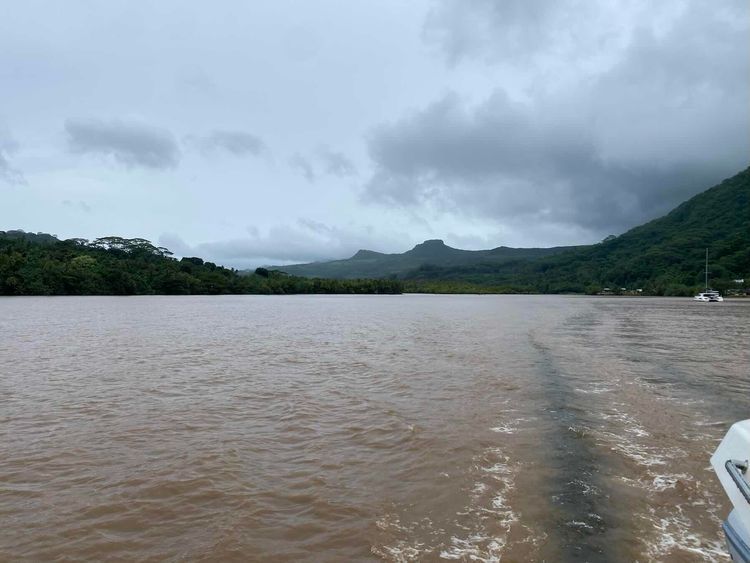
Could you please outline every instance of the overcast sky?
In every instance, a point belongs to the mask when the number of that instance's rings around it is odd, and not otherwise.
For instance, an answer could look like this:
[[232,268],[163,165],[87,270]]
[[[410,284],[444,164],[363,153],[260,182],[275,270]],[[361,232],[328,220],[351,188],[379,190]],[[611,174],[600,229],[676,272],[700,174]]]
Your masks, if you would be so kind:
[[0,228],[50,232],[64,238],[116,235],[147,238],[182,255],[198,255],[235,267],[347,257],[360,248],[399,253],[428,238],[440,238],[455,247],[546,246],[595,242],[667,212],[678,203],[750,165],[750,4],[745,0],[446,0],[90,1],[5,1],[0,12]]

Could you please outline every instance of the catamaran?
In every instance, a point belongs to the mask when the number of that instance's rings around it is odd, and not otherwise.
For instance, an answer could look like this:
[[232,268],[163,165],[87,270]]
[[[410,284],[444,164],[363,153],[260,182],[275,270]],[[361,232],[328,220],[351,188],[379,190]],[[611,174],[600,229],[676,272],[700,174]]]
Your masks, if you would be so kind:
[[705,291],[697,294],[694,298],[695,301],[708,302],[722,302],[723,298],[718,291],[709,289],[708,284],[708,248],[706,248],[705,267]]
[[694,295],[694,300],[698,301],[709,302],[719,302],[723,301],[723,297],[719,293],[718,291],[712,290],[706,290],[706,291],[699,293],[695,296]]

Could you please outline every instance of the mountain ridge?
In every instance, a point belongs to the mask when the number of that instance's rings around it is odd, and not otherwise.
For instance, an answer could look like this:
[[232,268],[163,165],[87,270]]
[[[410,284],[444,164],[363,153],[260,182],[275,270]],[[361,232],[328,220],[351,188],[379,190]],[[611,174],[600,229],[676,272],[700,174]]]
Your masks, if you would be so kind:
[[594,293],[607,286],[643,289],[652,294],[687,295],[699,288],[703,275],[703,259],[705,248],[709,249],[712,277],[719,288],[732,289],[731,280],[750,278],[750,167],[685,201],[665,215],[592,245],[527,249],[502,246],[486,250],[463,250],[449,247],[440,239],[427,240],[400,254],[387,254],[362,249],[349,259],[275,267],[291,274],[307,277],[327,277],[343,279],[361,277],[396,278],[411,281],[410,289],[416,291],[470,291],[483,288],[498,291]]
[[534,259],[566,251],[575,247],[529,248],[516,248],[501,246],[484,250],[465,250],[449,246],[441,239],[429,239],[402,253],[385,253],[364,249],[359,250],[349,258],[344,259],[283,266],[268,266],[272,270],[276,270],[305,277],[321,277],[339,279],[353,279],[371,277],[400,277],[425,265],[444,266],[468,265],[485,261],[492,262],[503,262],[516,259]]

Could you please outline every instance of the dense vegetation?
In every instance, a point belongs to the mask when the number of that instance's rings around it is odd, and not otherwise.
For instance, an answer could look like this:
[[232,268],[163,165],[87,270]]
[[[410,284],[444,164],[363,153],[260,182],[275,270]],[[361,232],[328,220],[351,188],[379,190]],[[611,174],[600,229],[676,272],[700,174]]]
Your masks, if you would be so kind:
[[478,291],[518,292],[565,293],[596,293],[608,287],[614,292],[642,290],[645,295],[690,295],[704,287],[704,266],[705,248],[709,250],[709,284],[721,291],[738,291],[750,284],[750,168],[685,202],[665,216],[635,228],[618,237],[609,237],[599,244],[579,248],[534,261],[516,260],[500,264],[486,262],[469,266],[449,267],[425,265],[407,274],[407,291],[465,292],[473,288]]
[[402,282],[391,280],[336,280],[300,278],[260,268],[247,276],[193,256],[175,260],[167,248],[157,247],[144,239],[126,239],[118,237],[103,237],[90,242],[83,239],[72,239],[61,241],[49,234],[18,231],[0,232],[0,295],[122,295],[145,294],[281,294],[304,293],[399,293],[403,290]]
[[560,253],[573,247],[535,248],[518,248],[500,247],[488,250],[465,250],[449,247],[441,240],[428,240],[401,254],[388,254],[365,250],[359,250],[355,255],[348,259],[287,266],[272,267],[290,274],[311,277],[321,277],[341,279],[368,278],[407,277],[409,273],[425,265],[452,268],[486,263],[499,264],[522,260],[530,260]]

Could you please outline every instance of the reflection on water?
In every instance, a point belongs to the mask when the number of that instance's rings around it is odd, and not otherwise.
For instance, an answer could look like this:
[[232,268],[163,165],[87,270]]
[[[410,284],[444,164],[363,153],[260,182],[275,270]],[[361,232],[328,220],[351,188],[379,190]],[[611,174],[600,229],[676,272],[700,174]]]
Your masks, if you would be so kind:
[[695,303],[691,300],[497,296],[234,296],[228,297],[0,298],[0,503],[2,560],[160,559],[312,561],[392,560],[726,561],[718,524],[729,508],[709,467],[709,456],[730,424],[750,413],[749,302]]

